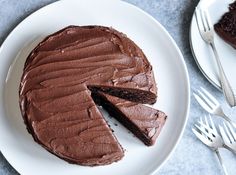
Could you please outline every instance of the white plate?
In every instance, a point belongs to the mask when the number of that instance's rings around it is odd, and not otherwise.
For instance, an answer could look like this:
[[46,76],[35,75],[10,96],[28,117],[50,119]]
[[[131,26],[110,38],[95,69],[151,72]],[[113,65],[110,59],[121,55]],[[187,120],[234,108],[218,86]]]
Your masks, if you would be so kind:
[[[201,71],[210,82],[216,87],[220,90],[220,83],[218,77],[218,70],[216,62],[213,54],[210,47],[203,41],[200,35],[198,30],[195,16],[193,15],[190,32],[190,42],[192,50],[195,60],[198,66]],[[215,33],[215,42],[220,58],[223,67],[227,77],[235,93],[236,93],[236,81],[235,77],[236,71],[235,66],[236,68],[236,50],[225,42]],[[204,7],[206,2],[208,3],[208,8],[211,19],[213,24],[217,23],[220,19],[223,14],[228,11],[228,5],[234,1],[230,0],[216,0],[218,1],[210,0],[203,0],[197,5]]]
[[[186,67],[182,56],[176,44],[164,28],[153,18],[136,7],[124,2],[116,0],[102,0],[98,1],[90,0],[66,0],[56,2],[41,9],[29,16],[15,28],[7,38],[1,47],[0,52],[0,81],[1,85],[0,118],[0,148],[5,157],[18,172],[24,175],[45,175],[53,173],[59,175],[78,174],[95,175],[116,175],[133,174],[138,175],[151,174],[161,166],[176,146],[183,132],[187,119],[189,107],[189,82]],[[153,66],[159,89],[159,98],[154,107],[165,111],[168,115],[167,122],[154,147],[147,147],[134,137],[125,129],[120,125],[114,126],[114,121],[109,119],[112,126],[119,141],[126,150],[124,158],[120,161],[107,166],[93,167],[88,167],[69,164],[46,151],[41,146],[34,142],[30,134],[26,130],[19,110],[18,101],[18,88],[24,62],[31,49],[36,46],[43,37],[64,27],[71,24],[76,25],[98,25],[111,26],[120,31],[126,34],[141,47]]]

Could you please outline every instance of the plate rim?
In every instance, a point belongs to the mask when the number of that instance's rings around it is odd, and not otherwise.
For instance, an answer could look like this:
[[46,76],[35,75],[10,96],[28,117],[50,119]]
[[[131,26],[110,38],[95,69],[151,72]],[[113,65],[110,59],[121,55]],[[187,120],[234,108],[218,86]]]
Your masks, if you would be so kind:
[[[143,15],[147,17],[159,27],[166,35],[170,40],[174,48],[178,54],[178,59],[184,75],[184,83],[183,83],[186,88],[187,92],[186,93],[186,106],[184,112],[184,119],[183,124],[181,128],[181,131],[176,139],[176,141],[171,150],[166,156],[160,164],[160,165],[150,171],[151,175],[155,174],[169,159],[170,157],[174,152],[182,137],[186,127],[189,116],[191,98],[190,97],[190,84],[189,75],[186,63],[184,59],[184,57],[180,49],[175,41],[169,33],[159,21],[149,14],[140,8],[135,5],[125,1],[121,0],[112,0],[115,1],[119,1],[119,3],[124,3],[124,4],[133,8],[138,11]],[[9,33],[0,46],[0,56],[1,54],[4,46],[6,42],[15,32],[20,26],[20,25],[33,15],[34,15],[43,9],[44,9],[62,2],[67,0],[59,0],[61,1],[56,1],[43,6],[35,11],[34,11],[19,22]],[[0,150],[4,157],[9,163],[17,172],[22,173],[19,170],[14,167],[11,161],[9,161],[7,157],[6,158],[3,151],[2,153],[1,144],[0,145]],[[6,115],[4,103],[0,106],[3,108],[3,114]],[[0,93],[4,94],[4,88],[5,90],[4,86],[1,90],[2,92]],[[4,102],[3,97],[0,101]],[[104,0],[102,1],[107,1],[112,2],[109,0]],[[71,0],[69,1],[73,1],[75,0]]]

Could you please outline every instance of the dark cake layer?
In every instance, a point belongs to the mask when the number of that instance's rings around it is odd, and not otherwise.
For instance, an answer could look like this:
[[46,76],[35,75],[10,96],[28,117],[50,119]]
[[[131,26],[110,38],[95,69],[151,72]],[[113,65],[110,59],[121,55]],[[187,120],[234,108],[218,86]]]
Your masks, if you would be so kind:
[[162,128],[165,123],[167,117],[166,114],[158,110],[149,107],[144,105],[129,101],[116,97],[101,92],[97,92],[92,94],[93,98],[95,99],[96,103],[104,107],[109,113],[109,114],[115,118],[120,122],[136,136],[141,140],[144,141],[142,142],[148,146],[154,145],[153,144],[155,143],[156,139],[160,133]]
[[[122,158],[124,154],[122,149],[118,142],[95,105],[90,95],[90,88],[94,91],[99,89],[117,96],[139,102],[155,103],[157,91],[151,65],[150,65],[142,51],[129,39],[123,34],[111,28],[96,26],[70,26],[47,37],[31,52],[26,61],[19,90],[21,111],[28,130],[33,136],[35,140],[48,150],[57,156],[70,162],[88,166],[109,164]],[[140,94],[134,95],[138,92],[143,92]]]
[[222,17],[217,24],[214,25],[214,28],[217,33],[222,39],[233,47],[236,48],[236,2],[235,2],[229,5],[229,12],[225,13]]

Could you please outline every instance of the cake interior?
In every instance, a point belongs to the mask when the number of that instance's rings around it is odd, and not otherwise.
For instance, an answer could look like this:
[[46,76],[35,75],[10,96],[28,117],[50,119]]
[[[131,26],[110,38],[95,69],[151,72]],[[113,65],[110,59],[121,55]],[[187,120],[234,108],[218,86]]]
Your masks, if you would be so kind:
[[[92,93],[92,97],[94,100],[96,104],[101,106],[113,117],[129,130],[146,145],[150,146],[154,144],[162,128],[165,123],[167,116],[162,112],[145,106],[145,105],[132,102],[117,98],[118,97],[113,97],[104,93],[97,91],[96,93]],[[129,106],[136,106],[138,111],[141,107],[142,111],[140,114],[141,118],[137,119],[138,118],[131,118],[137,114],[133,114],[132,111],[126,112],[129,110],[125,110],[123,109],[127,107],[119,107],[120,104],[125,105],[129,108]],[[146,125],[149,121],[151,125]],[[140,123],[136,121],[141,120],[141,123]],[[153,116],[155,115],[155,116],[153,120]]]
[[151,92],[145,91],[140,90],[140,89],[122,88],[114,87],[100,86],[96,86],[92,85],[94,86],[88,86],[89,89],[95,94],[99,93],[99,91],[101,91],[111,95],[117,97],[131,101],[144,104],[154,104],[156,101],[157,95]]
[[219,21],[219,22],[214,25],[214,28],[216,32],[225,42],[229,44],[236,49],[236,1],[229,5],[229,11],[224,14]]

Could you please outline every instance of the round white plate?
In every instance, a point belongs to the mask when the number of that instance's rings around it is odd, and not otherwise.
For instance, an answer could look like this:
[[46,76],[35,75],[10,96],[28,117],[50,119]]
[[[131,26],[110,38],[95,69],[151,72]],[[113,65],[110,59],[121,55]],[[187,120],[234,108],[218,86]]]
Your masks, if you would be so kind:
[[[210,82],[216,87],[220,90],[220,83],[218,77],[218,70],[216,62],[212,51],[209,45],[204,42],[201,37],[199,33],[196,21],[195,15],[193,15],[190,32],[190,42],[193,54],[196,62],[198,66],[201,71]],[[235,77],[236,71],[235,66],[236,68],[236,50],[225,42],[215,33],[215,41],[216,47],[220,57],[221,62],[227,77],[235,93],[236,93],[236,81]],[[197,5],[199,6],[208,8],[209,14],[213,24],[217,23],[220,19],[223,14],[228,11],[228,5],[234,1],[230,0],[207,0],[203,1],[203,0]]]
[[[184,130],[187,119],[189,108],[189,82],[186,67],[182,56],[176,44],[164,28],[153,18],[136,7],[122,1],[114,0],[64,0],[56,2],[41,9],[29,16],[15,28],[7,38],[1,47],[0,52],[0,81],[1,85],[0,118],[0,148],[5,157],[18,172],[24,175],[45,175],[49,174],[66,175],[70,174],[103,175],[121,175],[128,174],[143,175],[154,173],[166,160],[177,144]],[[88,167],[70,164],[60,159],[48,152],[39,145],[33,141],[31,135],[27,132],[21,116],[18,104],[18,88],[24,62],[31,49],[35,47],[44,37],[68,25],[98,25],[111,26],[120,31],[126,34],[136,43],[141,47],[153,66],[159,90],[158,102],[153,106],[166,112],[168,116],[167,121],[154,147],[147,147],[120,125],[114,126],[114,119],[108,119],[119,141],[126,151],[125,156],[121,161],[106,166],[94,167]]]

